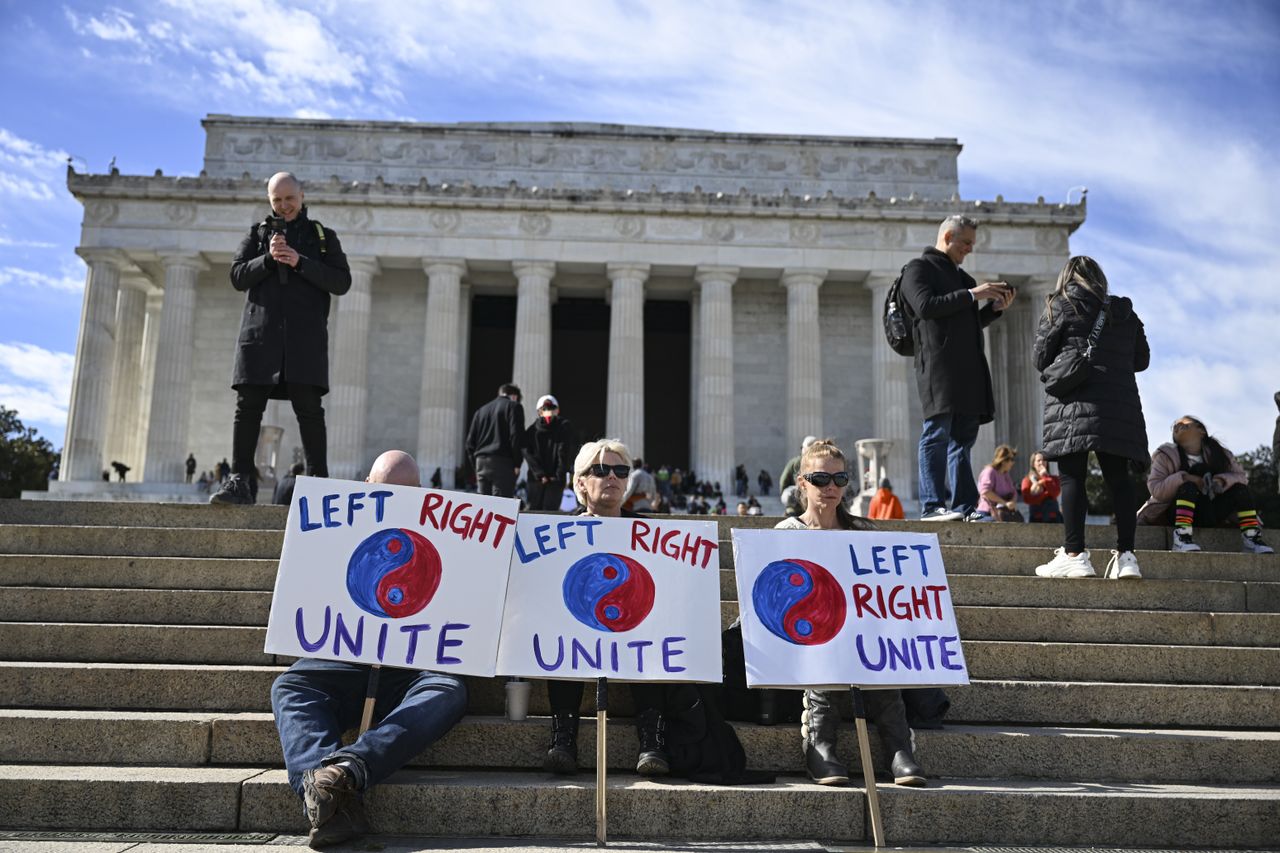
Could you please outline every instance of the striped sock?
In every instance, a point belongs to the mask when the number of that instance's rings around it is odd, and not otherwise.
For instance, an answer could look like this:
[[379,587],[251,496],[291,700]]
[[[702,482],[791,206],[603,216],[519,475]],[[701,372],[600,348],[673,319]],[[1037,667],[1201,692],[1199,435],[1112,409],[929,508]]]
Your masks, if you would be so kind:
[[1176,528],[1183,527],[1189,528],[1193,526],[1195,509],[1195,503],[1191,501],[1179,499],[1176,501],[1174,527]]
[[1255,510],[1247,510],[1237,512],[1239,528],[1243,531],[1259,528],[1261,526]]

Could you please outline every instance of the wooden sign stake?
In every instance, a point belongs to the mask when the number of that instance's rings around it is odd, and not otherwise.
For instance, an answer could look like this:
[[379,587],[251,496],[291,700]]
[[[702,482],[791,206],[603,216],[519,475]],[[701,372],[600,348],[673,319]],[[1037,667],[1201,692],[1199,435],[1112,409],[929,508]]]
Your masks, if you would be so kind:
[[607,820],[606,809],[607,773],[607,679],[602,677],[597,679],[596,701],[597,715],[596,762],[597,767],[596,790],[596,840],[599,847],[607,846]]
[[851,687],[852,700],[868,806],[872,824],[874,846],[879,849],[885,846],[879,803],[866,719],[866,714],[861,691],[858,687]]
[[365,699],[359,733],[363,735],[371,726],[377,695],[380,676],[380,665],[372,665],[370,671],[366,689]]

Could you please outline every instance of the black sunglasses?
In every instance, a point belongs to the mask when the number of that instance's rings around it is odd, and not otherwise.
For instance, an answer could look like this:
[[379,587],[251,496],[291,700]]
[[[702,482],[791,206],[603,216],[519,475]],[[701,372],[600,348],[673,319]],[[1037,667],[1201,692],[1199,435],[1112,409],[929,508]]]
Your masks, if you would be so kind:
[[617,465],[609,465],[599,463],[590,465],[587,472],[592,476],[600,478],[606,478],[611,471],[617,478],[622,479],[627,478],[631,470],[631,466],[623,464]]
[[800,475],[813,485],[820,488],[825,487],[833,483],[838,487],[842,488],[848,485],[850,478],[848,473],[842,472],[832,474],[825,472],[812,472]]

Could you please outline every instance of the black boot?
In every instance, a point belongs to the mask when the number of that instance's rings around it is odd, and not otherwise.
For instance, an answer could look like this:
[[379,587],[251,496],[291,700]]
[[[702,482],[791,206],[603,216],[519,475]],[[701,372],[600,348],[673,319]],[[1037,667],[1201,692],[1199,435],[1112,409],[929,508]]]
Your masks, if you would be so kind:
[[641,712],[636,719],[637,732],[639,743],[639,751],[636,769],[638,773],[644,776],[660,776],[669,774],[669,761],[665,746],[665,723],[659,711],[652,709]]
[[247,476],[238,474],[232,474],[215,494],[209,498],[209,504],[251,505],[255,503],[256,491],[256,482]]
[[552,715],[552,736],[551,743],[544,758],[544,769],[552,773],[569,775],[576,773],[578,769],[577,760],[578,756],[577,739],[579,724],[579,716],[573,713],[557,713]]
[[927,780],[922,769],[917,765],[913,756],[911,731],[906,718],[905,707],[900,690],[877,690],[864,692],[867,718],[875,724],[886,756],[890,756],[890,772],[896,784],[905,786],[922,787],[927,785]]
[[838,713],[832,702],[832,695],[823,691],[805,690],[804,695],[804,707],[801,730],[806,767],[810,776],[816,783],[826,785],[843,785],[848,783],[848,769],[836,758],[836,748],[839,719]]

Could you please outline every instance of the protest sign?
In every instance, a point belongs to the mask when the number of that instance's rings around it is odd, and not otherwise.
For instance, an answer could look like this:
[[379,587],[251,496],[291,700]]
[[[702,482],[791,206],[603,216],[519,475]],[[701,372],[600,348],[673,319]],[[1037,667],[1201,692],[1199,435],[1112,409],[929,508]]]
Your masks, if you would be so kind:
[[752,687],[890,687],[964,685],[969,681],[937,535],[911,533],[734,529],[732,535],[748,685]]
[[722,677],[720,632],[718,539],[716,522],[523,514],[517,524],[498,663],[500,674],[527,677],[590,680],[600,677],[624,681],[720,681]]
[[494,673],[502,608],[519,504],[512,499],[410,487],[299,476],[289,513],[264,650],[269,653],[488,676]]

